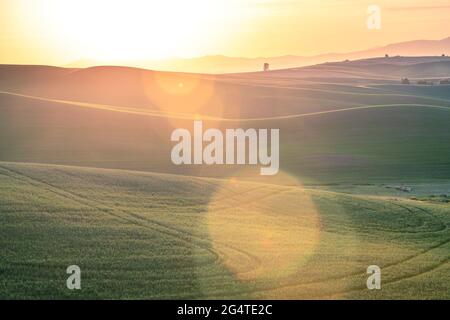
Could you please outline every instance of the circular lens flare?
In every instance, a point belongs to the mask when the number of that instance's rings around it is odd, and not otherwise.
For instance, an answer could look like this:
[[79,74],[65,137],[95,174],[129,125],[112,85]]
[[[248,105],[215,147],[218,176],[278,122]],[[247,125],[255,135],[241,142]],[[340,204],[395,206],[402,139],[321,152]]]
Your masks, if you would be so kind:
[[166,72],[144,72],[142,76],[142,85],[146,96],[151,105],[159,109],[162,113],[167,114],[168,120],[172,123],[174,127],[179,127],[179,119],[201,119],[204,117],[215,117],[220,118],[223,114],[223,104],[220,98],[215,95],[215,84],[214,80],[208,79],[201,75],[193,74],[185,74]]

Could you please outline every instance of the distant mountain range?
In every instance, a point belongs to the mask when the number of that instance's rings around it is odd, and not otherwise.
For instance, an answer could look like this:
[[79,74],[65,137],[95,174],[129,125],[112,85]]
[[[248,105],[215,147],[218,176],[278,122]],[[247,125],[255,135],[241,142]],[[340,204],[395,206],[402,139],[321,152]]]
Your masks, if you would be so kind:
[[[433,56],[450,55],[450,37],[440,40],[418,40],[396,43],[381,47],[377,47],[366,50],[347,53],[331,53],[314,56],[302,56],[290,55],[274,57],[245,58],[233,57],[229,57],[220,55],[199,57],[195,58],[176,58],[156,60],[122,61],[116,61],[111,64],[137,67],[156,70],[192,72],[201,73],[225,73],[261,71],[264,63],[269,63],[272,70],[305,66],[328,62],[362,59],[380,57],[387,55],[392,56]],[[97,61],[86,59],[77,61],[64,66],[80,68],[96,66],[105,64]]]

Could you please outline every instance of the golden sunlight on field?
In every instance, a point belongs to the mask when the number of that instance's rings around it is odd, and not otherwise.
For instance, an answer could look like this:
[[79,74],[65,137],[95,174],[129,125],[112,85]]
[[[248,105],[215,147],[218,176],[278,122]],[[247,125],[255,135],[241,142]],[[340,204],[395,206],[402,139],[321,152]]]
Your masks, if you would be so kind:
[[[241,190],[240,177],[234,177],[227,180],[221,186],[211,199],[207,216],[207,225],[214,247],[221,255],[223,262],[232,273],[240,280],[262,280],[272,282],[296,276],[300,269],[314,253],[319,243],[321,228],[320,216],[307,190],[298,192],[299,188],[257,184],[245,190]],[[294,178],[284,173],[280,173],[290,186]],[[282,217],[277,213],[283,212]],[[297,193],[294,198],[292,192]]]

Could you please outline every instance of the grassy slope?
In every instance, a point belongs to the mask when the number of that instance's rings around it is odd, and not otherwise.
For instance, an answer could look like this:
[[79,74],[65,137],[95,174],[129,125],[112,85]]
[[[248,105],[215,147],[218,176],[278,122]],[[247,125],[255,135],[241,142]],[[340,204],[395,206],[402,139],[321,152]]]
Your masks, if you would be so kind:
[[[20,68],[14,77],[3,71],[0,77],[0,90],[71,101],[42,100],[0,93],[0,161],[35,162],[211,176],[217,179],[125,171],[0,162],[0,297],[135,298],[306,298],[449,298],[449,207],[446,201],[449,194],[450,168],[450,97],[446,86],[400,86],[394,81],[362,68],[354,68],[340,64],[267,73],[232,75],[212,77],[148,72],[143,76],[139,70],[110,68],[75,70],[40,67],[31,73],[29,67]],[[232,127],[281,128],[281,174],[266,181],[277,185],[243,181],[226,177],[240,175],[241,167],[177,167],[170,164],[170,133],[177,127],[192,128],[192,119],[177,119],[179,114],[234,118],[240,121],[206,121],[205,126],[227,128]],[[83,274],[82,292],[69,292],[65,287],[65,268],[71,264],[80,264]],[[383,272],[383,290],[379,292],[365,290],[366,269],[369,264],[381,265]],[[386,104],[391,106],[326,113],[319,112]],[[311,188],[294,187],[282,180],[285,176]],[[395,188],[404,184],[414,188],[410,194]],[[259,176],[255,168],[245,173],[248,180]],[[242,120],[248,118],[267,118],[256,121]],[[108,107],[95,104],[113,104]]]
[[[9,163],[1,162],[0,167],[0,243],[2,248],[0,262],[0,297],[7,298],[206,298],[317,298],[449,298],[450,248],[450,218],[448,205],[385,197],[374,197],[230,180],[195,178],[126,171]],[[82,291],[72,292],[65,288],[65,267],[77,263],[82,269]],[[365,289],[366,269],[371,263],[381,266],[383,290],[376,292]]]
[[[420,98],[408,93],[395,93],[395,86],[383,90],[372,88],[362,94],[357,86],[344,87],[339,92],[335,85],[327,84],[304,85],[297,84],[295,89],[241,87],[241,94],[246,102],[226,117],[236,117],[236,113],[248,117],[268,118],[262,121],[206,121],[205,126],[224,128],[236,127],[281,128],[281,169],[309,184],[349,183],[426,182],[450,179],[450,125],[450,101],[433,98],[434,88],[420,89]],[[0,135],[0,161],[24,161],[163,172],[180,173],[221,177],[233,174],[233,168],[181,167],[173,166],[168,158],[172,144],[169,140],[172,130],[177,127],[192,128],[192,120],[150,116],[85,107],[52,101],[38,100],[0,93]],[[319,111],[336,110],[361,106],[401,104],[393,106],[328,113],[313,113]],[[284,111],[285,99],[290,99],[290,106]],[[288,115],[287,119],[272,119],[281,115]],[[428,104],[444,108],[429,108]],[[315,100],[305,104],[306,98]]]

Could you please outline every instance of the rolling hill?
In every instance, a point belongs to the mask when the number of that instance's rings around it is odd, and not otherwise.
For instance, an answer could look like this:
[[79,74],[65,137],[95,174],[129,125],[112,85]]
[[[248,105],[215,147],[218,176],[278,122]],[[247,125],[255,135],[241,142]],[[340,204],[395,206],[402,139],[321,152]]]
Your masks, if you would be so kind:
[[[239,299],[280,298],[373,299],[449,299],[450,245],[450,91],[448,85],[437,85],[438,80],[450,77],[448,57],[391,57],[332,63],[274,71],[215,75],[163,72],[123,67],[66,68],[0,65],[0,246],[0,298],[46,298]],[[191,130],[195,119],[202,119],[206,128],[280,128],[280,174],[261,178],[258,166],[175,166],[170,159],[172,131],[178,127]],[[73,264],[80,265],[82,272],[82,291],[68,291],[65,285],[66,267]],[[379,265],[382,270],[382,290],[366,290],[368,265]],[[419,79],[434,81],[436,85],[417,85]],[[411,79],[411,85],[399,84],[402,77]]]
[[300,178],[302,182],[311,184],[359,182],[363,176],[365,183],[404,182],[450,178],[449,147],[450,91],[446,85],[427,86],[399,84],[401,69],[417,75],[430,74],[435,70],[435,63],[450,64],[445,60],[437,62],[430,57],[420,58],[390,58],[321,65],[263,73],[250,73],[216,76],[159,72],[119,67],[100,67],[85,69],[63,69],[48,67],[2,66],[0,74],[1,84],[0,93],[1,123],[0,160],[51,163],[224,177],[234,174],[235,168],[202,166],[184,167],[173,166],[168,158],[172,145],[169,138],[174,128],[192,128],[193,119],[203,118],[206,126],[222,128],[229,127],[279,128],[281,132],[281,169]]
[[[403,198],[356,195],[292,186],[245,182],[238,179],[224,180],[128,171],[0,162],[1,223],[0,228],[1,257],[0,298],[136,298],[140,299],[183,298],[273,298],[335,298],[339,299],[410,298],[416,299],[449,298],[449,281],[442,281],[449,273],[450,222],[448,205],[408,200]],[[82,291],[70,291],[65,288],[65,269],[72,264],[79,265],[82,271]],[[383,290],[366,290],[366,267],[375,264],[383,269]]]

